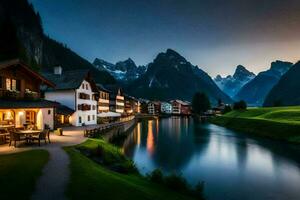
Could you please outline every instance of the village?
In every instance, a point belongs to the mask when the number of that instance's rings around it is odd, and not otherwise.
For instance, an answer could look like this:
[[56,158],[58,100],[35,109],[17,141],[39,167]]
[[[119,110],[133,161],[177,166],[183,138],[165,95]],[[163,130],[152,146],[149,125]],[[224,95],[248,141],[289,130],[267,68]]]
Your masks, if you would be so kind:
[[125,94],[122,88],[114,85],[108,85],[104,86],[95,82],[91,74],[88,70],[72,70],[64,71],[61,66],[55,66],[52,72],[45,72],[40,74],[32,70],[20,60],[16,59],[15,60],[5,61],[0,64],[0,128],[0,141],[2,144],[16,142],[21,140],[20,134],[29,135],[30,131],[40,133],[45,130],[56,130],[65,127],[83,127],[82,130],[87,129],[91,126],[121,122],[126,122],[138,118],[157,116],[191,116],[192,112],[192,107],[190,102],[179,100],[173,100],[161,102],[142,99]]

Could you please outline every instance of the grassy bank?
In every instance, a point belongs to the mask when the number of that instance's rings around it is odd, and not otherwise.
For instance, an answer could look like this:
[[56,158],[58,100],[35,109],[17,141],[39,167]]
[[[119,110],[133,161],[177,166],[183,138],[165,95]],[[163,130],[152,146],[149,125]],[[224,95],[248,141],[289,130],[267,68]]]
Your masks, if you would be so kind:
[[248,133],[280,140],[291,142],[300,143],[300,107],[298,106],[296,107],[287,107],[265,108],[251,108],[245,111],[233,111],[221,116],[211,119],[212,123],[226,127],[236,130],[241,131]]
[[[72,147],[65,148],[70,157],[71,161],[70,167],[71,171],[71,180],[67,190],[67,194],[70,199],[105,199],[109,200],[114,199],[120,199],[124,200],[129,199],[150,199],[148,200],[157,199],[191,199],[191,198],[149,181],[145,178],[134,172],[128,173],[119,173],[111,170],[109,167],[113,163],[123,164],[131,169],[130,164],[117,147],[111,145],[100,139],[90,139],[82,144]],[[108,158],[103,158],[95,162],[91,157],[98,154],[104,155]],[[87,156],[86,156],[84,152],[94,152]]]
[[1,190],[0,199],[29,199],[33,192],[35,187],[37,178],[42,175],[42,170],[44,166],[47,162],[49,158],[48,152],[44,150],[33,150],[24,152],[0,156],[0,192]]

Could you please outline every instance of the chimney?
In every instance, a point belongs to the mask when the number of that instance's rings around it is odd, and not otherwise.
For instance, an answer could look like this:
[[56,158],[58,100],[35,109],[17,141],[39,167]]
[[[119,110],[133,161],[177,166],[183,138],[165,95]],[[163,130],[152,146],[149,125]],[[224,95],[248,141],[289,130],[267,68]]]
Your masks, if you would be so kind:
[[54,69],[54,74],[57,75],[62,75],[62,67],[60,66],[55,66]]

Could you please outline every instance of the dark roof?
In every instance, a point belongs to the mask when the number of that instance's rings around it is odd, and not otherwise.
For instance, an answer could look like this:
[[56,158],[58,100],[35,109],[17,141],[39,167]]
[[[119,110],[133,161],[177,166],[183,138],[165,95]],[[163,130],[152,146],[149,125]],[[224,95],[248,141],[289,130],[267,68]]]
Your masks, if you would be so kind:
[[66,106],[59,104],[56,108],[56,113],[62,115],[72,115],[75,111],[72,109]]
[[107,89],[101,84],[98,84],[97,82],[96,87],[97,85],[98,90],[103,91],[108,93],[111,92]]
[[19,108],[51,108],[55,107],[59,105],[57,102],[50,101],[39,99],[41,100],[0,100],[0,108],[6,109]]
[[5,68],[12,67],[16,67],[14,66],[21,67],[28,73],[32,76],[39,80],[43,83],[51,87],[55,87],[55,84],[44,77],[38,73],[29,68],[28,66],[19,59],[15,59],[6,61],[0,63],[0,70]]
[[106,89],[110,91],[110,93],[117,94],[119,89],[120,89],[122,95],[123,93],[122,88],[116,85],[107,85],[104,87],[108,88]]
[[89,70],[81,69],[83,70],[75,70],[63,71],[61,75],[53,74],[55,73],[46,72],[42,73],[45,77],[56,84],[55,90],[60,90],[75,89],[79,88],[83,80],[85,80],[87,77]]

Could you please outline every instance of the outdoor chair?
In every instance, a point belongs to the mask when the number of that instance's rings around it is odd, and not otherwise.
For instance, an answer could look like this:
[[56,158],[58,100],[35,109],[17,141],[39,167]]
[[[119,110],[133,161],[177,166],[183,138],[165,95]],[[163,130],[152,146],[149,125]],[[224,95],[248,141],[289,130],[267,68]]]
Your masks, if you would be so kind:
[[47,130],[45,130],[41,132],[36,136],[32,136],[30,139],[33,141],[37,140],[40,147],[41,140],[42,141],[43,139],[46,145],[47,141]]
[[17,142],[25,141],[28,139],[25,137],[20,135],[16,132],[14,131],[10,131],[10,140],[9,145],[10,147],[13,141],[14,143],[14,147],[17,147]]

